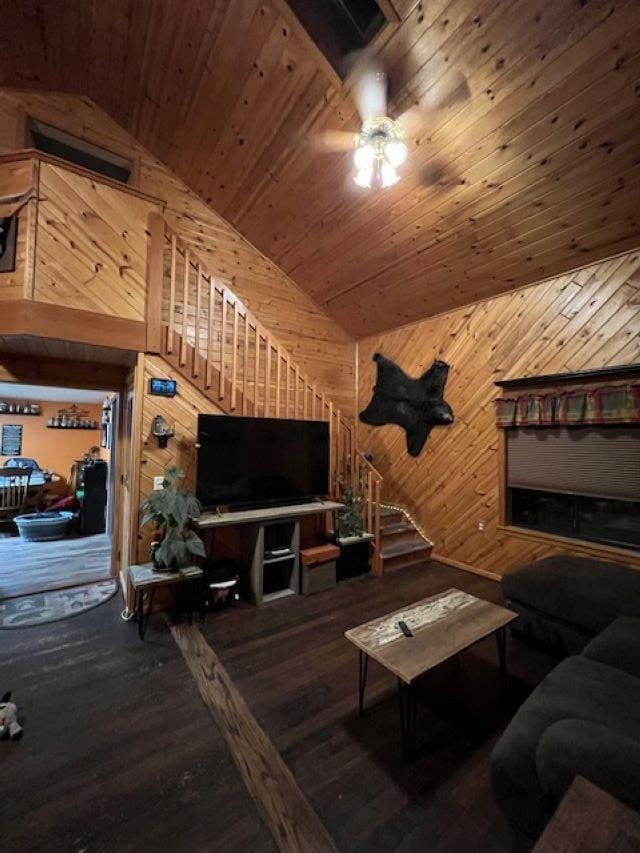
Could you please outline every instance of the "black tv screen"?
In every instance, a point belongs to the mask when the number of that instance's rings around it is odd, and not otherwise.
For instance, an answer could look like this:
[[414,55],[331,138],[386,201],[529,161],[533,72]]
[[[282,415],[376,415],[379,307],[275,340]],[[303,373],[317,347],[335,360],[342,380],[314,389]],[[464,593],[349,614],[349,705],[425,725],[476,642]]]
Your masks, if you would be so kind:
[[327,496],[329,487],[329,428],[327,422],[209,415],[198,415],[197,496],[205,509],[217,506],[267,505],[271,503],[293,503],[317,496]]

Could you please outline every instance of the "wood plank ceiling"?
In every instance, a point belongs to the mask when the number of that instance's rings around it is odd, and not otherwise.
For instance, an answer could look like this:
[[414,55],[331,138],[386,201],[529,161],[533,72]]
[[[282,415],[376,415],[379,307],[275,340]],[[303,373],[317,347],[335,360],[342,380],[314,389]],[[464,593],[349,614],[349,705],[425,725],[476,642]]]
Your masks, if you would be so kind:
[[375,333],[582,266],[640,245],[640,222],[637,201],[640,178],[640,3],[629,0],[393,0],[401,22],[387,25],[376,46],[389,72],[395,114],[416,102],[424,105],[424,123],[411,143],[410,166],[395,188],[364,191],[353,186],[350,154],[322,152],[314,137],[320,129],[357,129],[358,123],[349,80],[341,87],[281,0],[116,0],[93,4],[82,0],[16,0],[3,21],[0,82],[4,85],[78,91],[95,100],[287,273],[356,337]]

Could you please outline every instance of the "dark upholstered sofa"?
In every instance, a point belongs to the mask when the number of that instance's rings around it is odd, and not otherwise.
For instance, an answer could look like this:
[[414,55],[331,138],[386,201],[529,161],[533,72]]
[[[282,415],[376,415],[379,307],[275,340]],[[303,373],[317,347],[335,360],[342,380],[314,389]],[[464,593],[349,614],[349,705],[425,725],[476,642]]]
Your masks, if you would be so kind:
[[[532,839],[538,836],[576,775],[581,775],[635,809],[640,810],[640,617],[640,574],[632,569],[578,558],[551,558],[504,577],[503,588],[510,605],[522,615],[513,627],[521,635],[566,652],[581,652],[563,660],[543,681],[518,710],[495,747],[491,760],[492,787],[498,803],[516,831]],[[524,573],[521,584],[513,583],[520,571]],[[545,575],[550,588],[545,589]]]
[[504,576],[502,580],[502,589],[508,606],[520,615],[513,630],[516,635],[557,651],[562,654],[577,654],[598,633],[619,616],[631,616],[640,618],[640,571],[612,563],[574,556],[555,556],[532,563]]

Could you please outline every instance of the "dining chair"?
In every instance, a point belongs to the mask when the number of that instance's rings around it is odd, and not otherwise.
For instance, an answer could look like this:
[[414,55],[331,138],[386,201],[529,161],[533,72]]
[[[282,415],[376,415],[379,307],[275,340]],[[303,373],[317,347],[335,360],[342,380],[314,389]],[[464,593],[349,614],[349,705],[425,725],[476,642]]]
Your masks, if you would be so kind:
[[0,518],[9,518],[19,514],[26,505],[32,469],[28,467],[6,466],[0,469]]

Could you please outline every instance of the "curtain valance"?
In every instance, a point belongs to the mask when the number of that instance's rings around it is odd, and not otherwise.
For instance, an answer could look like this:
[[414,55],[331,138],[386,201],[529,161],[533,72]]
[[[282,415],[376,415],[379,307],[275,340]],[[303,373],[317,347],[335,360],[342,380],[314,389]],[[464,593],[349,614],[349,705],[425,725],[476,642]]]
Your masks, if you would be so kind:
[[518,426],[580,425],[605,424],[625,424],[640,423],[640,384],[628,384],[623,386],[611,386],[588,390],[561,391],[542,394],[525,394],[508,398],[500,398],[495,401],[497,426],[503,428]]

